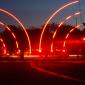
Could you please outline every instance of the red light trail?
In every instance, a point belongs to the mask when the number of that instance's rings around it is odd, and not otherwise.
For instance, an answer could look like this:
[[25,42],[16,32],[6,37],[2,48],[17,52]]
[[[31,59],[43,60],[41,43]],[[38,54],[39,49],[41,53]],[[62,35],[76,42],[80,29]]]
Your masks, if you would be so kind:
[[78,25],[74,27],[74,28],[69,31],[65,38],[65,41],[63,43],[63,48],[67,47],[66,46],[66,41],[69,37],[69,36],[73,31],[81,26],[81,24]]
[[85,37],[83,37],[82,40],[85,41]]
[[2,12],[8,15],[13,18],[13,19],[17,21],[17,22],[22,28],[25,33],[26,36],[28,41],[29,46],[29,50],[28,51],[30,55],[31,53],[31,46],[30,39],[25,27],[22,23],[16,16],[9,12],[5,10],[0,8],[0,12]]
[[0,25],[4,26],[5,28],[6,29],[10,32],[15,41],[16,48],[17,52],[16,54],[19,54],[20,53],[19,44],[14,33],[12,31],[8,26],[1,22],[0,21]]
[[0,41],[2,44],[3,55],[5,55],[7,53],[7,49],[5,44],[2,38],[0,38]]
[[76,0],[78,1],[74,1],[67,4],[61,7],[52,14],[46,22],[44,26],[40,37],[39,46],[39,52],[42,52],[42,49],[41,44],[42,46],[42,41],[43,35],[47,26],[54,16],[55,16],[61,11],[67,7],[74,4],[78,3],[80,1]]
[[83,80],[76,78],[64,75],[65,74],[56,73],[45,69],[38,66],[34,63],[31,63],[31,67],[36,70],[50,75],[54,76],[58,78],[71,80],[83,82],[85,80]]
[[[67,21],[71,19],[75,16],[76,16],[80,15],[80,12],[76,12],[76,13],[65,18],[65,20],[61,21],[59,25],[58,26],[58,27],[55,31],[52,38],[54,38],[51,40],[55,40],[54,39],[55,37],[59,28]],[[53,52],[53,41],[52,41],[51,46],[51,52]]]

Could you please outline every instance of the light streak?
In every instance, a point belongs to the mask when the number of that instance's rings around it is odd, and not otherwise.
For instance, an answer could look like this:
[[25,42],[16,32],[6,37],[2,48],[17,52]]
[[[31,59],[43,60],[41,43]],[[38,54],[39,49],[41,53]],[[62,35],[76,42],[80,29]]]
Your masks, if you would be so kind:
[[69,57],[79,57],[77,56],[82,57],[82,55],[78,55],[74,54],[76,55],[69,55]]
[[1,22],[0,21],[0,25],[4,26],[4,28],[8,30],[11,34],[15,41],[15,42],[17,53],[18,55],[20,53],[19,44],[15,35],[12,31],[8,26]]
[[73,28],[69,31],[65,37],[65,39],[63,43],[63,48],[67,47],[66,46],[66,41],[69,37],[69,36],[75,29],[79,28],[82,24],[79,24]]
[[72,77],[62,74],[61,74],[47,70],[36,65],[34,64],[36,63],[31,62],[31,67],[36,70],[44,73],[49,75],[56,76],[54,77],[61,79],[59,78],[64,79],[72,80],[76,81],[83,82],[83,80],[76,78]]
[[7,52],[7,49],[5,44],[2,38],[0,38],[0,42],[2,43],[4,53],[3,51],[4,56]]
[[[67,21],[75,16],[81,15],[80,14],[80,12],[76,12],[76,13],[65,18],[65,20],[61,21],[59,25],[58,26],[58,27],[55,31],[53,35],[52,39],[53,41],[58,31],[58,28],[59,30],[61,26]],[[51,46],[51,50],[53,50],[53,42],[52,40]]]
[[8,15],[13,18],[13,19],[17,21],[17,22],[22,28],[25,33],[26,36],[28,41],[29,47],[29,54],[31,54],[31,44],[30,39],[25,27],[22,23],[16,16],[9,12],[5,10],[0,8],[0,12],[2,12]]
[[44,26],[40,37],[39,46],[39,52],[43,51],[42,50],[41,43],[42,45],[42,38],[45,30],[48,24],[52,19],[54,16],[55,16],[61,11],[67,7],[74,4],[78,3],[80,1],[76,0],[78,1],[74,1],[67,4],[61,7],[52,14],[46,22]]

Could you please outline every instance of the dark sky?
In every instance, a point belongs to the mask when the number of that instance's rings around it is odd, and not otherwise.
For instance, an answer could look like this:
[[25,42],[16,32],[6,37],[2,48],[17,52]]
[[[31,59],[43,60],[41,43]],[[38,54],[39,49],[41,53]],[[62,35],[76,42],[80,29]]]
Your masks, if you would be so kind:
[[[52,13],[62,5],[72,1],[76,1],[74,0],[0,0],[0,8],[4,8],[4,9],[8,10],[16,15],[24,22],[26,26],[38,26],[36,27],[43,25],[44,23]],[[55,21],[58,20],[59,22],[60,18],[58,17],[64,17],[71,14],[71,12],[72,10],[72,13],[74,10],[74,12],[78,11],[78,3],[77,5],[69,7],[69,8],[68,10],[70,9],[71,11],[67,11],[65,10],[57,17],[56,18],[55,20],[54,18]],[[85,0],[81,0],[82,9],[84,12],[85,7],[84,6]]]

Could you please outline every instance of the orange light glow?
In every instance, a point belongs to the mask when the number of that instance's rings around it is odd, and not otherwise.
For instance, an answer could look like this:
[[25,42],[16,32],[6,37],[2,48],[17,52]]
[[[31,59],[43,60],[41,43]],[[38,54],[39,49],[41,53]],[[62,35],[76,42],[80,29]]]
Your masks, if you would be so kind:
[[76,55],[69,55],[69,57],[79,57],[77,56],[82,57],[82,55],[78,55],[74,54]]
[[5,44],[2,38],[0,38],[0,42],[2,43],[3,47],[3,54],[6,54],[7,53],[7,49]]
[[41,51],[43,50],[39,49],[39,53],[43,52]]
[[82,39],[85,41],[85,38]]
[[21,51],[18,49],[16,53],[18,55],[19,55]]
[[51,44],[51,52],[53,52],[53,44]]
[[67,51],[64,49],[61,51],[64,53]]

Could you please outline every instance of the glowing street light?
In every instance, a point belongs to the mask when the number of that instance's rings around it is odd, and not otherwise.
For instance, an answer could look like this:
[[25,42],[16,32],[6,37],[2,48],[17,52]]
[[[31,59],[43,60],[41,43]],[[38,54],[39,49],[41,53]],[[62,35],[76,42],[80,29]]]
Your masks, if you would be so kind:
[[84,41],[85,41],[85,37],[81,39],[83,40]]

